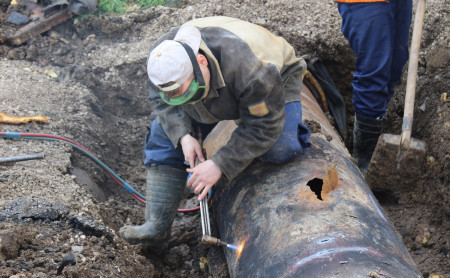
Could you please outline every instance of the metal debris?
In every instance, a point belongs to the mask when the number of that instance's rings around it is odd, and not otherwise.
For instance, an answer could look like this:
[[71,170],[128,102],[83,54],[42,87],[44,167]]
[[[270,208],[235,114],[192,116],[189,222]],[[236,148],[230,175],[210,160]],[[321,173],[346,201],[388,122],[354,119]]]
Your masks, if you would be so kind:
[[[21,28],[13,35],[8,35],[4,37],[0,37],[0,43],[6,43],[17,46],[42,33],[48,31],[57,25],[66,21],[76,15],[81,15],[96,12],[97,0],[53,0],[49,5],[45,6],[27,1],[30,5],[26,5],[29,7],[26,11],[30,14],[30,19],[17,13],[12,15],[16,21],[25,23],[31,20],[31,22]],[[26,18],[29,20],[25,22]]]
[[6,20],[6,22],[17,25],[20,25],[28,23],[30,20],[28,17],[22,14],[15,11],[12,11]]
[[44,158],[44,154],[42,153],[38,153],[34,154],[30,154],[20,155],[5,157],[0,157],[0,164],[3,163],[15,162],[22,161],[38,159],[42,159]]

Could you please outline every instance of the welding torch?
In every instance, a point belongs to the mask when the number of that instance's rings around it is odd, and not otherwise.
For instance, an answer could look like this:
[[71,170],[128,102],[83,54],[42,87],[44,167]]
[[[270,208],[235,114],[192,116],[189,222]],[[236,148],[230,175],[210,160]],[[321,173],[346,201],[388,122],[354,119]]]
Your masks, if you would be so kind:
[[[199,201],[201,220],[202,232],[203,236],[201,240],[202,242],[213,245],[220,246],[224,246],[228,245],[224,242],[223,242],[218,239],[211,236],[209,210],[207,198],[203,198],[203,199]],[[199,161],[197,157],[195,160],[195,166],[199,165]],[[188,173],[187,181],[192,175],[192,173]]]
[[[238,246],[231,244],[229,244],[215,237],[211,236],[210,220],[209,213],[208,203],[207,198],[203,198],[203,199],[199,201],[200,205],[200,213],[201,217],[202,233],[203,235],[201,239],[201,242],[207,244],[215,246],[221,246],[236,250],[239,252],[240,248]],[[188,176],[188,180],[189,178],[191,176]]]
[[[211,236],[210,220],[208,202],[208,198],[204,198],[199,201],[201,219],[202,231],[202,235],[201,242],[211,245],[216,246],[221,246],[233,249],[238,250],[238,247],[232,244],[226,243],[215,237]],[[197,133],[198,137],[198,141],[202,147],[202,152],[204,152],[203,145],[201,129],[198,126]],[[200,162],[197,156],[194,165],[197,166]],[[192,176],[192,173],[188,173],[187,180]]]
[[[207,198],[203,198],[203,199],[199,201],[201,219],[202,231],[203,237],[202,235],[201,242],[212,245],[217,246],[222,246],[227,247],[228,244],[224,242],[217,238],[211,236],[210,219],[209,214],[209,210]],[[198,141],[203,148],[202,144],[203,143],[201,130],[198,126],[197,131]],[[196,157],[194,165],[197,166],[200,162],[198,158],[199,157]],[[189,173],[187,180],[192,176],[192,173]],[[203,149],[201,150],[204,151]]]
[[203,198],[200,202],[200,207],[201,219],[202,229],[203,235],[201,239],[201,242],[211,245],[216,246],[221,246],[237,250],[238,247],[234,245],[230,244],[227,243],[215,237],[211,236],[210,221],[208,205],[207,198]]

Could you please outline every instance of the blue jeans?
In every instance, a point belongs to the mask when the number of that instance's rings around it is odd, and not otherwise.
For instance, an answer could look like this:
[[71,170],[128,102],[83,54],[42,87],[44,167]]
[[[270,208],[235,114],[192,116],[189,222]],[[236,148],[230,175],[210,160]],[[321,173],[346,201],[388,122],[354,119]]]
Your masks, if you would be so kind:
[[[302,111],[300,102],[292,102],[285,105],[286,117],[284,128],[282,133],[279,139],[269,151],[258,158],[262,161],[281,164],[289,161],[304,153],[306,148],[311,145],[309,140],[310,134],[309,130],[302,122]],[[158,117],[152,122],[151,131],[148,135],[144,151],[144,163],[147,167],[151,164],[170,165],[179,168],[185,167],[184,162],[184,155],[181,149],[176,149],[158,122]],[[203,137],[206,137],[209,132],[214,128],[215,124],[207,124],[193,123],[195,131],[197,126],[201,128]]]
[[394,92],[394,88],[401,78],[403,68],[408,59],[408,51],[409,31],[412,13],[412,0],[390,0],[389,2],[361,3],[348,4],[344,3],[338,3],[338,7],[342,20],[341,30],[356,54],[356,65],[352,83],[353,89],[353,104],[355,112],[360,115],[370,118],[382,117],[386,112],[387,104]]

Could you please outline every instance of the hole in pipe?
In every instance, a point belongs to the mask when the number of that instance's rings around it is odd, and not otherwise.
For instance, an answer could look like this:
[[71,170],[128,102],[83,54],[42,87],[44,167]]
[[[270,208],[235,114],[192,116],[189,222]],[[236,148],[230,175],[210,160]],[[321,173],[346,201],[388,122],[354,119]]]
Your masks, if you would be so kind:
[[307,184],[310,188],[316,195],[319,200],[323,200],[321,196],[321,193],[323,184],[323,180],[318,178],[313,178],[315,179],[309,180]]

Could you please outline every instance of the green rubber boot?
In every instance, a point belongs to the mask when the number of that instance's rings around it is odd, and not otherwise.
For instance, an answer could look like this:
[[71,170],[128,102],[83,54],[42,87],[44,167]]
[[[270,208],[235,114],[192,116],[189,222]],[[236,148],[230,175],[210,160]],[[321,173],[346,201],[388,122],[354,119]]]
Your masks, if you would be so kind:
[[179,169],[164,165],[151,165],[148,170],[146,200],[145,223],[139,226],[125,226],[120,229],[119,234],[123,239],[131,244],[137,244],[142,243],[148,247],[152,247],[156,249],[163,249],[166,245],[171,233],[171,227],[184,192],[186,182],[187,174],[185,170]]
[[353,133],[353,155],[357,161],[358,166],[364,176],[367,170],[374,151],[379,137],[381,133],[382,125],[382,119],[374,119],[368,118],[355,114],[354,126]]

